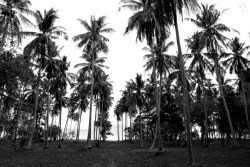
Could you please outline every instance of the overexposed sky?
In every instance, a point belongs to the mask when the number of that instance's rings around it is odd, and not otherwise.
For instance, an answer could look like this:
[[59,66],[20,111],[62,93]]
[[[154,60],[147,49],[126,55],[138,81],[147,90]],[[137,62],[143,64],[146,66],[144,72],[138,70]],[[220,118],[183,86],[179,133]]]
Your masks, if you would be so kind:
[[[103,16],[107,16],[106,22],[109,23],[109,27],[114,29],[115,32],[105,36],[111,41],[108,43],[109,49],[109,53],[105,56],[108,58],[105,64],[110,67],[107,72],[113,82],[114,92],[113,96],[115,97],[114,106],[121,95],[120,90],[124,90],[125,82],[135,78],[136,73],[141,73],[145,78],[147,77],[144,71],[143,65],[146,64],[142,57],[147,53],[142,51],[142,48],[146,46],[145,43],[136,43],[135,32],[131,32],[128,36],[123,34],[127,24],[128,18],[132,15],[132,11],[124,10],[118,13],[119,0],[73,0],[69,1],[63,0],[31,0],[32,5],[31,9],[43,11],[45,9],[49,10],[52,6],[55,10],[58,10],[59,20],[57,20],[56,24],[64,27],[70,39],[65,42],[63,38],[58,41],[58,46],[63,46],[62,55],[66,55],[71,63],[71,72],[76,72],[77,70],[72,67],[83,60],[79,59],[81,53],[81,49],[76,48],[76,43],[71,42],[72,37],[85,31],[77,20],[78,18],[89,21],[90,19],[90,15],[96,15],[96,17]],[[221,22],[239,31],[242,34],[230,34],[230,38],[235,36],[239,36],[242,42],[245,41],[246,45],[250,45],[250,40],[249,36],[250,28],[249,18],[250,14],[250,0],[201,0],[199,1],[205,4],[216,4],[216,9],[220,10],[229,9],[221,18]],[[191,22],[179,20],[180,34],[182,45],[183,53],[185,53],[187,49],[185,47],[184,39],[191,36],[197,29]],[[88,123],[88,115],[87,113],[83,115],[81,128],[86,130]],[[115,117],[114,118],[113,107],[110,111],[110,119],[115,127],[116,126]],[[173,28],[170,40],[175,42],[175,32]],[[177,49],[176,45],[170,50],[171,54],[175,54]],[[63,126],[66,119],[65,118],[67,113],[66,109],[64,113]],[[192,17],[194,16],[185,16],[182,18]],[[27,44],[28,40],[23,43]]]

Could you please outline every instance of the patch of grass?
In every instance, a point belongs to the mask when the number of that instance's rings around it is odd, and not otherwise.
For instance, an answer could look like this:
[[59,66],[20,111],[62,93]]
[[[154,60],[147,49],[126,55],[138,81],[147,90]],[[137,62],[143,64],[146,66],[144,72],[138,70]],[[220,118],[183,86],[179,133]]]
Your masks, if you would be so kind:
[[[124,141],[120,142],[109,141],[104,143],[100,143],[100,148],[87,149],[83,149],[87,142],[81,142],[77,143],[70,141],[66,141],[62,142],[62,148],[58,150],[58,142],[49,142],[49,149],[44,150],[45,143],[34,143],[32,151],[23,149],[18,151],[14,151],[13,143],[9,141],[0,141],[0,167],[24,167],[28,166],[43,167],[66,167],[71,166],[76,167],[93,166],[110,167],[114,166],[125,167],[139,167],[143,166],[148,167],[177,167],[186,166],[187,162],[187,148],[183,147],[170,147],[164,146],[165,152],[159,155],[155,154],[157,150],[149,150],[151,143],[145,143],[145,148],[140,148],[140,142],[129,143]],[[194,143],[193,151],[196,163],[208,167],[225,167],[223,166],[232,167],[250,167],[250,146],[249,142],[241,143],[241,146],[237,148],[227,147],[221,147],[219,142],[213,142],[209,148],[203,148],[198,143]]]

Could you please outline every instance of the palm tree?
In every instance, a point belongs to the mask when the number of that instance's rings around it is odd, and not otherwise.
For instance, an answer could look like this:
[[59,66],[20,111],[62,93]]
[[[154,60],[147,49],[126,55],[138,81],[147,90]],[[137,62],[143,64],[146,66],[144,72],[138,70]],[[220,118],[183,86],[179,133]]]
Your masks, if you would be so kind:
[[[250,48],[250,46],[245,46],[244,47],[245,43],[240,43],[239,38],[235,37],[228,43],[228,46],[232,52],[233,53],[228,54],[224,54],[227,56],[231,56],[228,59],[223,62],[224,66],[225,64],[227,69],[228,67],[231,75],[234,71],[234,73],[237,74],[240,80],[241,85],[242,93],[244,104],[245,113],[249,135],[250,137],[250,130],[248,113],[245,92],[243,76],[244,76],[243,73],[244,70],[248,69],[250,62],[247,58],[243,57],[244,53]],[[248,54],[249,56],[249,53]]]
[[121,110],[118,109],[120,108],[116,106],[114,111],[117,121],[117,131],[118,141],[120,141],[119,134],[119,121],[121,121],[121,113],[122,115]]
[[35,25],[24,15],[36,16],[34,12],[28,8],[31,4],[29,0],[1,0],[0,7],[1,14],[0,15],[0,20],[1,34],[0,32],[1,40],[1,47],[5,45],[6,45],[6,40],[7,40],[9,36],[11,40],[7,42],[10,42],[11,46],[15,46],[14,45],[18,46],[21,42],[23,35],[31,35],[34,33],[27,32],[23,32],[21,23],[22,23],[27,26],[35,27]]
[[[121,0],[120,2],[124,4],[124,5],[119,8],[127,8],[136,12],[129,19],[127,28],[126,29],[125,34],[135,29],[137,30],[137,34],[136,39],[139,39],[141,42],[145,37],[147,42],[147,43],[151,50],[152,52],[156,40],[157,44],[159,42],[166,37],[169,31],[168,22],[169,21],[165,15],[161,17],[155,17],[158,16],[159,12],[163,8],[157,8],[162,6],[160,5],[155,5],[154,1],[150,0],[137,0],[139,1],[131,0]],[[153,57],[153,70],[152,74],[154,78],[155,93],[157,112],[157,126],[160,127],[160,112],[159,108],[158,95],[156,79],[155,60],[154,55]],[[162,141],[161,142],[160,132],[160,128],[158,128],[157,136],[155,137],[159,137],[159,152],[163,152]]]
[[106,28],[107,24],[106,22],[105,24],[106,17],[104,16],[100,17],[97,19],[93,16],[91,16],[90,20],[90,24],[89,24],[84,20],[78,19],[83,26],[87,31],[86,33],[77,35],[73,37],[73,41],[76,42],[80,42],[76,45],[80,48],[85,45],[85,50],[86,50],[89,57],[92,61],[91,60],[92,65],[91,69],[92,73],[91,78],[91,88],[90,103],[90,107],[89,124],[87,145],[91,148],[92,147],[91,142],[91,133],[92,107],[93,93],[94,79],[93,75],[94,71],[94,61],[97,56],[97,53],[101,51],[107,53],[108,49],[106,42],[108,42],[108,39],[101,34],[106,33],[110,33],[114,31],[112,28]]
[[[202,4],[202,7],[199,14],[196,15],[196,20],[194,19],[188,19],[192,22],[197,26],[202,29],[199,33],[199,37],[203,42],[207,48],[208,53],[206,55],[210,57],[213,60],[214,64],[214,68],[219,86],[220,94],[222,98],[223,102],[226,112],[232,136],[233,136],[233,143],[235,147],[237,146],[237,142],[235,138],[235,135],[231,119],[226,101],[224,96],[222,87],[221,82],[221,72],[219,62],[220,57],[219,56],[218,52],[222,52],[223,48],[222,49],[221,45],[226,46],[225,42],[229,40],[229,39],[221,34],[221,32],[226,32],[234,31],[236,30],[232,29],[221,23],[219,23],[220,15],[221,17],[221,12],[220,12],[216,10],[214,5],[208,6],[207,4],[206,6]],[[222,13],[224,12],[223,10]]]
[[205,147],[208,147],[209,142],[208,141],[208,120],[206,100],[206,92],[203,81],[206,80],[205,72],[207,69],[211,70],[212,66],[212,65],[208,60],[202,53],[202,49],[203,50],[205,46],[202,42],[203,42],[199,37],[199,33],[197,32],[195,32],[192,37],[185,40],[187,44],[188,49],[192,51],[191,52],[190,54],[186,54],[185,56],[187,59],[191,59],[192,58],[189,68],[191,72],[195,73],[198,82],[195,83],[199,84],[197,86],[198,89],[199,87],[203,95],[203,99],[205,116]]
[[24,48],[24,55],[30,56],[31,57],[36,60],[39,64],[37,81],[36,86],[36,91],[35,89],[36,94],[36,98],[34,110],[34,124],[32,128],[30,139],[27,148],[31,149],[35,122],[36,115],[38,94],[37,89],[39,86],[39,82],[41,78],[42,67],[43,68],[44,68],[44,64],[47,57],[49,57],[48,53],[49,47],[49,46],[53,45],[53,43],[52,39],[57,39],[60,37],[58,36],[63,36],[67,41],[68,37],[65,32],[63,27],[58,26],[54,26],[55,21],[59,18],[56,11],[53,8],[48,11],[44,10],[44,15],[42,15],[40,11],[36,11],[37,18],[36,19],[39,31],[41,31],[39,33],[35,33],[36,37]]
[[140,121],[140,132],[141,148],[143,148],[144,147],[143,142],[142,124],[142,113],[141,115],[144,106],[145,100],[143,89],[145,88],[144,83],[145,83],[142,79],[142,75],[138,74],[137,73],[135,80],[136,81],[130,80],[130,85],[129,85],[132,90],[131,94],[130,95],[131,101],[133,101],[139,109]]
[[167,16],[169,20],[171,20],[175,28],[176,37],[178,52],[178,56],[180,69],[182,77],[183,93],[183,110],[185,114],[186,112],[186,120],[187,138],[187,142],[189,159],[188,164],[194,164],[194,160],[192,152],[192,147],[190,131],[190,117],[188,101],[188,97],[187,84],[185,80],[185,70],[184,63],[181,46],[180,39],[179,29],[177,17],[177,13],[179,13],[182,17],[183,13],[183,8],[187,9],[189,11],[194,11],[196,10],[198,5],[197,0],[169,0],[165,1],[159,0],[155,0],[159,3],[157,4],[161,4],[164,6],[164,10],[160,11],[161,12],[160,16],[168,15]]

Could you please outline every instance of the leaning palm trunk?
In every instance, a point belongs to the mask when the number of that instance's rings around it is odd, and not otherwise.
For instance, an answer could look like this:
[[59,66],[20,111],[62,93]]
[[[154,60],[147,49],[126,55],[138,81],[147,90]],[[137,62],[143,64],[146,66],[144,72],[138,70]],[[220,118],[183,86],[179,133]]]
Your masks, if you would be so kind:
[[250,130],[249,119],[248,115],[247,104],[246,99],[244,85],[243,80],[244,79],[240,78],[241,82],[242,91],[244,103],[245,113],[247,124],[247,125],[249,136],[250,138]]
[[[91,133],[92,117],[92,106],[93,94],[94,78],[94,54],[92,56],[92,68],[91,83],[91,88],[90,103],[90,107],[89,120],[88,135],[87,142],[87,146],[91,148],[92,147],[91,140]],[[92,53],[95,53],[93,52],[94,50],[94,48],[93,43],[91,47]]]
[[186,115],[186,121],[187,139],[188,159],[188,164],[192,164],[191,165],[195,163],[194,161],[192,149],[192,145],[190,129],[190,117],[188,101],[188,97],[187,84],[185,78],[184,60],[183,60],[181,47],[179,34],[179,30],[178,26],[177,17],[176,8],[174,0],[169,1],[171,2],[172,10],[174,18],[174,23],[176,35],[177,44],[178,48],[178,54],[179,64],[181,72],[181,77],[183,88],[183,111]]

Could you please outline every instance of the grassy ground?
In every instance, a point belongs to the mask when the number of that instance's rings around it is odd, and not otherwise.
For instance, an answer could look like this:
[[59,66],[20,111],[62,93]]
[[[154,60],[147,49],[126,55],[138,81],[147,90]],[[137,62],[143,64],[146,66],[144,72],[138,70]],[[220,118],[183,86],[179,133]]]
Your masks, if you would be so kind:
[[[155,155],[156,150],[150,151],[148,149],[151,143],[146,143],[146,148],[142,149],[141,150],[139,142],[132,143],[124,142],[109,142],[101,143],[100,148],[94,148],[91,150],[84,150],[85,141],[78,143],[67,141],[62,142],[62,148],[58,150],[56,142],[51,142],[48,150],[43,150],[44,143],[35,143],[32,150],[25,150],[23,149],[15,152],[14,149],[13,143],[9,141],[0,141],[0,167],[44,167],[87,167],[91,166],[112,167],[116,166],[119,167],[127,167],[142,166],[153,167],[160,166],[165,167],[169,166],[173,167],[178,166],[186,166],[187,160],[187,152],[185,147],[164,147],[166,152],[162,155]],[[194,144],[193,150],[195,159],[197,164],[202,164],[203,166],[220,167],[250,167],[250,144],[246,142],[241,144],[239,148],[226,147],[222,148],[218,142],[213,142],[209,148],[203,148],[198,144]]]

